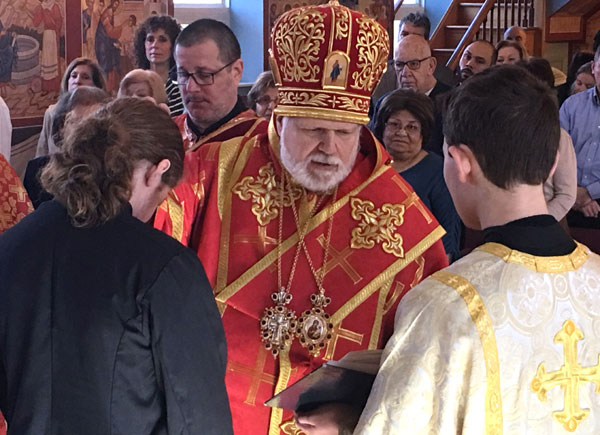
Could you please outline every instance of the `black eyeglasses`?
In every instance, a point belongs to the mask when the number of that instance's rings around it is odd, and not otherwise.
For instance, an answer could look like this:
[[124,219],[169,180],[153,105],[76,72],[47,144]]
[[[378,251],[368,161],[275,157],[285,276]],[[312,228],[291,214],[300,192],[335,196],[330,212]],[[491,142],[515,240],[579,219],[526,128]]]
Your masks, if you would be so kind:
[[417,70],[420,66],[423,61],[428,59],[432,57],[433,56],[427,56],[427,57],[420,59],[415,59],[404,62],[405,61],[395,60],[393,61],[393,65],[395,69],[399,71],[403,69],[407,65],[409,69],[413,70]]
[[198,71],[193,73],[188,73],[187,71],[179,70],[177,72],[177,80],[178,84],[186,85],[191,77],[198,86],[206,86],[214,84],[214,76],[220,72],[234,63],[238,59],[236,59],[225,65],[219,69],[213,72]]

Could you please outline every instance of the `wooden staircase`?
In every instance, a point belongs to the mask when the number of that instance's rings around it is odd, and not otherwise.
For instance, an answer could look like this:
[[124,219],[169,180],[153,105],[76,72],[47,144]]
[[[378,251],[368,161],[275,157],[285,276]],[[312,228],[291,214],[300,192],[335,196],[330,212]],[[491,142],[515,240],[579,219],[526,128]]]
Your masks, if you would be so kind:
[[466,46],[476,39],[484,39],[494,44],[503,39],[504,32],[509,26],[517,25],[525,28],[533,26],[534,11],[533,6],[534,0],[488,0],[477,2],[469,2],[458,0],[453,0],[430,39],[430,43],[433,53],[439,64],[444,64],[453,70],[457,65],[460,55]]

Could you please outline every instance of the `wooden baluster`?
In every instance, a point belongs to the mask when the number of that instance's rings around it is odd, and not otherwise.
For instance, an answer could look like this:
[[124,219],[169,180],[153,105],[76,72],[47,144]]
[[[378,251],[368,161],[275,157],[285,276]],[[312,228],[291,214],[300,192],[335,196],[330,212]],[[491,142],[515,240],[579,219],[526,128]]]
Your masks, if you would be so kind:
[[509,27],[508,22],[508,0],[504,0],[504,22],[503,33]]
[[497,35],[496,42],[502,40],[501,27],[501,17],[500,0],[495,4],[495,8],[497,8],[497,16],[496,35]]
[[521,26],[522,26],[522,0],[518,0],[518,8],[517,17],[517,21],[516,25]]
[[483,31],[482,32],[482,39],[485,40],[486,38],[486,29],[487,19],[488,18],[484,19],[482,26]]
[[511,0],[511,18],[510,25],[507,27],[514,26],[515,22],[515,0]]
[[528,18],[529,12],[529,0],[524,0],[524,15],[522,23],[522,27],[525,28],[529,27],[529,22]]
[[490,29],[489,42],[493,44],[493,37],[494,13],[494,7],[492,7],[489,14],[490,20]]

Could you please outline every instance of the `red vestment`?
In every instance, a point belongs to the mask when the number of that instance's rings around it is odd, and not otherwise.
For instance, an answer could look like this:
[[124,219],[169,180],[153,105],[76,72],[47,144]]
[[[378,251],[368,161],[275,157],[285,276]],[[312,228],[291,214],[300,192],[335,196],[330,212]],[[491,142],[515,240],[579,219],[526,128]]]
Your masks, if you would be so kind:
[[[0,153],[0,235],[2,233],[22,219],[26,215],[33,210],[33,206],[21,181],[12,167]],[[0,435],[2,434],[0,428]]]
[[196,138],[192,131],[187,125],[186,121],[188,115],[185,113],[172,118],[179,128],[184,142],[184,148],[186,152],[195,150],[204,143],[213,142],[220,142],[244,135],[258,119],[254,111],[249,109],[242,112],[224,124],[216,130],[200,138]]
[[[291,412],[266,407],[262,404],[272,396],[330,359],[339,359],[349,351],[381,348],[392,334],[395,310],[402,295],[425,277],[448,264],[440,238],[445,232],[401,176],[389,166],[389,156],[366,128],[362,130],[360,148],[353,171],[339,186],[335,200],[330,195],[313,217],[311,211],[320,198],[297,187],[285,193],[281,204],[281,169],[279,157],[279,139],[272,123],[267,133],[267,122],[261,122],[251,134],[224,142],[207,144],[187,154],[185,180],[173,190],[157,212],[155,226],[172,235],[196,251],[212,284],[225,328],[228,347],[227,385],[235,434],[298,434]],[[289,306],[298,315],[311,308],[310,295],[319,291],[304,250],[297,251],[298,231],[291,205],[292,199],[297,205],[301,229],[308,218],[307,233],[304,240],[315,268],[324,268],[323,288],[332,301],[325,309],[334,325],[333,338],[318,357],[312,357],[295,338],[290,350],[281,352],[276,360],[263,346],[259,321],[266,309],[274,306],[270,295],[278,289],[278,256],[281,251],[282,284],[287,285],[296,253],[300,252],[291,286],[292,300]],[[333,219],[328,259],[323,266],[324,248],[329,233],[330,215]],[[279,214],[283,211],[282,236],[279,241]]]

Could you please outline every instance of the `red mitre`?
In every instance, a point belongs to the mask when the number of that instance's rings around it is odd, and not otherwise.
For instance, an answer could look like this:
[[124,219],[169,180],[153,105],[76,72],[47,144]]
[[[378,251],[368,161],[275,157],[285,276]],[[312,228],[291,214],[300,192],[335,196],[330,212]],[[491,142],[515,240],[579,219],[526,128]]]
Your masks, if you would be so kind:
[[285,13],[276,21],[271,35],[270,61],[279,95],[279,102],[273,112],[280,116],[302,116],[364,124],[369,122],[368,114],[371,95],[386,69],[389,50],[389,39],[386,29],[373,19],[361,13],[340,5],[337,0],[331,0],[328,4],[296,8]]

